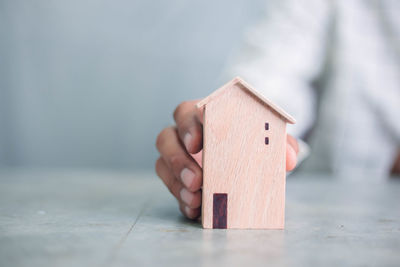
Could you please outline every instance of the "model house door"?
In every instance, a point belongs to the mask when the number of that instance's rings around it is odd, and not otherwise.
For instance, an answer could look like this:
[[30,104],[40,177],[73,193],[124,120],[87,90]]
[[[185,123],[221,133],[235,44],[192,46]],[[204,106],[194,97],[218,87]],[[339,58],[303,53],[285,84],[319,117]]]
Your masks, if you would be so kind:
[[227,194],[225,193],[215,193],[213,196],[213,228],[226,229],[227,227]]

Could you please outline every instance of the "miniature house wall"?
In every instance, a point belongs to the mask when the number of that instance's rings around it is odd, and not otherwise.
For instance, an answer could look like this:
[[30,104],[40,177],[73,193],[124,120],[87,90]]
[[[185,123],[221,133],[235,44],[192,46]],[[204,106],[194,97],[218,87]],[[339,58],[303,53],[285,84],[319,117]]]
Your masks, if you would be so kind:
[[240,78],[235,78],[199,103],[198,108],[204,108],[203,170],[203,184],[202,223],[204,228],[231,228],[280,229],[284,228],[285,209],[286,123],[294,123],[294,119],[278,107],[260,95],[249,85]]

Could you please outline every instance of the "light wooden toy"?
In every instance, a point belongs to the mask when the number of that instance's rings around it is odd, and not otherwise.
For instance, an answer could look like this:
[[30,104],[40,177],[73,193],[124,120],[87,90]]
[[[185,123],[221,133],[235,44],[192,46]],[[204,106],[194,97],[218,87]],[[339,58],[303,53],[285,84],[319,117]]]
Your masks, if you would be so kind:
[[204,228],[272,229],[284,229],[285,203],[286,155],[286,123],[295,123],[294,119],[283,110],[255,91],[248,83],[237,77],[220,88],[197,104],[197,108],[204,108],[203,141],[203,165],[202,214],[202,224]]

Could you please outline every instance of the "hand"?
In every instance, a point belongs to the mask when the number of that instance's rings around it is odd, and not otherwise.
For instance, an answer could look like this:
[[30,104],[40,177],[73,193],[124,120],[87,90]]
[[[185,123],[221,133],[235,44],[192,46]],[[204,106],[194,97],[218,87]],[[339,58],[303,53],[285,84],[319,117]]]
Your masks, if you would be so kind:
[[[181,212],[190,219],[194,219],[200,216],[202,176],[202,170],[200,166],[192,155],[201,152],[203,140],[202,121],[203,118],[202,111],[195,106],[198,100],[182,102],[174,111],[174,118],[177,126],[171,126],[166,128],[161,131],[157,138],[156,145],[160,155],[155,167],[158,175],[178,201]],[[298,146],[296,139],[289,135],[287,136],[286,159],[286,171],[292,171],[296,165],[297,160]]]
[[400,149],[399,147],[397,154],[396,159],[395,157],[394,163],[391,170],[391,174],[394,175],[400,175]]

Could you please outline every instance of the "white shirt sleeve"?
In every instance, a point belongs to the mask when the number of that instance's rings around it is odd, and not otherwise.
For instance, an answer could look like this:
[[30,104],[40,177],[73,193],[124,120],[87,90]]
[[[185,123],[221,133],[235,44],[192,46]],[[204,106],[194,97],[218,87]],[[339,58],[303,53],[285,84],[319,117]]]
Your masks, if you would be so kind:
[[296,119],[297,123],[294,127],[288,127],[288,132],[296,137],[302,137],[314,122],[315,116],[316,96],[311,84],[315,80],[323,69],[326,51],[325,51],[331,9],[327,1],[284,1],[269,1],[265,18],[257,25],[246,32],[243,45],[238,56],[234,58],[227,69],[227,73],[230,77],[240,76],[254,86],[258,91],[290,113]]

